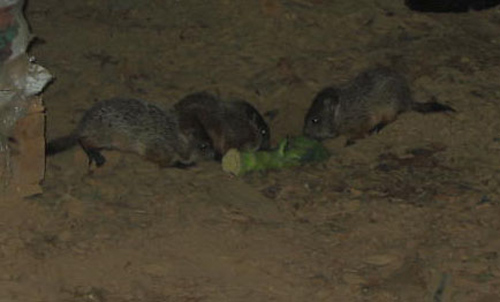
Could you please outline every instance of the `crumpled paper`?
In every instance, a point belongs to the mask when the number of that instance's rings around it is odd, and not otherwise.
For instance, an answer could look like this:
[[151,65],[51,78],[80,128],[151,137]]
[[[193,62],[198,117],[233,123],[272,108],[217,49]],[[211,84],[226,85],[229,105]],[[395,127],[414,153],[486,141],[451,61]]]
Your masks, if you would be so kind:
[[2,138],[6,138],[17,120],[24,114],[28,105],[27,100],[32,96],[40,93],[43,89],[52,79],[52,75],[43,67],[34,63],[26,54],[22,54],[11,60],[5,62],[0,70],[0,149],[1,151]]
[[[34,62],[36,61],[25,53],[33,36],[23,15],[24,0],[0,0],[0,195],[3,189],[8,188],[9,180],[13,179],[13,175],[17,176],[17,180],[30,181],[21,171],[25,172],[30,169],[19,168],[11,162],[11,155],[16,153],[10,142],[16,140],[12,137],[18,121],[28,113],[33,111],[32,104],[41,106],[41,100],[35,102],[32,97],[42,92],[44,88],[51,80],[53,76],[44,68]],[[24,122],[33,124],[34,133],[38,130],[43,131],[43,124],[33,122],[34,118]],[[32,164],[31,170],[44,172],[41,167],[32,167],[39,162],[26,161]],[[32,145],[28,143],[19,146],[26,149]],[[39,147],[34,147],[35,152]],[[32,154],[28,152],[24,154]]]
[[28,25],[23,15],[24,0],[0,0],[0,51],[3,56],[0,62],[0,151],[6,148],[6,140],[16,121],[25,114],[28,104],[27,100],[32,96],[40,93],[47,84],[51,81],[52,77],[50,73],[44,68],[34,62],[34,59],[29,57],[26,53],[27,48],[33,36],[30,32]]

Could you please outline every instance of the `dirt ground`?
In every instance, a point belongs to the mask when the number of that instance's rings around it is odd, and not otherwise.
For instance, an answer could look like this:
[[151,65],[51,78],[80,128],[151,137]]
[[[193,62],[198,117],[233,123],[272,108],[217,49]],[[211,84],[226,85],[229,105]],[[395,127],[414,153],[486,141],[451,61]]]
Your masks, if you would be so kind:
[[305,112],[316,92],[325,85],[344,82],[363,69],[378,64],[390,65],[407,75],[418,102],[434,98],[457,109],[457,113],[426,115],[407,113],[379,133],[345,149],[343,137],[326,143],[334,156],[323,164],[234,178],[222,171],[219,163],[203,163],[189,170],[162,169],[129,154],[106,153],[109,163],[89,176],[85,155],[77,148],[48,159],[44,193],[20,203],[4,203],[0,212],[0,301],[130,302],[139,301],[367,301],[500,302],[500,79],[500,9],[462,14],[420,14],[409,11],[401,1],[383,0],[371,1],[281,0],[240,1],[164,0],[91,0],[77,1],[47,0],[29,2],[26,15],[39,40],[30,51],[57,79],[43,94],[47,111],[47,139],[68,133],[86,108],[99,99],[116,96],[139,97],[167,107],[187,93],[207,88],[248,99],[262,112],[278,112],[270,122],[274,144],[288,134],[300,134]]

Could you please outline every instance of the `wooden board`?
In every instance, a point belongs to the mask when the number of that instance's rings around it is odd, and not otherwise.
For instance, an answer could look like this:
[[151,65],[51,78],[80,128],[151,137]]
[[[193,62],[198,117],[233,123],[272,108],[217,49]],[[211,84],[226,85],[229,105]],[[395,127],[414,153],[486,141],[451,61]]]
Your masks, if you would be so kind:
[[44,177],[45,171],[45,119],[44,108],[42,102],[42,97],[31,97],[27,115],[18,120],[12,135],[15,141],[11,145],[8,152],[0,152],[0,177],[3,177],[0,192],[1,194],[9,198],[0,198],[0,203],[4,200],[10,200],[13,198],[19,198],[26,197],[42,193],[42,189],[40,184]]

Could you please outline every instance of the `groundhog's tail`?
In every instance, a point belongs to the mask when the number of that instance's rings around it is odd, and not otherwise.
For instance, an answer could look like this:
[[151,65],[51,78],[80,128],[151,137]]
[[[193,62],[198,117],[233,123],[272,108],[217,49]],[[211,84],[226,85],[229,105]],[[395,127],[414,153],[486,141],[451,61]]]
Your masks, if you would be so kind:
[[65,136],[52,140],[47,144],[46,149],[46,155],[52,155],[66,150],[72,147],[78,143],[78,139],[77,136],[73,135],[67,135],[69,136]]
[[412,103],[412,107],[411,109],[420,113],[427,113],[440,112],[444,112],[448,111],[455,112],[456,110],[451,107],[447,105],[445,105],[435,101],[430,101],[432,102],[420,103],[416,102]]

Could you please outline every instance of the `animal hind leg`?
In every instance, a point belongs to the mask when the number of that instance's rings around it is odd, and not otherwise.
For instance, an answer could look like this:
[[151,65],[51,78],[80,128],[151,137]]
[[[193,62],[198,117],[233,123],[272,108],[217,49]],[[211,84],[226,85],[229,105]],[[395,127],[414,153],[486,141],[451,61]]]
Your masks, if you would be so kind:
[[91,166],[93,162],[95,162],[97,167],[101,167],[106,161],[105,157],[100,153],[100,149],[88,146],[85,142],[79,141],[80,145],[85,152],[88,158],[89,162],[89,167]]
[[347,141],[346,146],[349,146],[354,144],[356,140],[364,138],[370,135],[376,134],[380,132],[385,127],[396,119],[396,114],[392,115],[388,115],[380,117],[375,116],[370,119],[367,119],[359,128],[354,131],[351,131],[351,135],[349,136]]
[[370,121],[365,121],[364,123],[360,125],[356,125],[356,127],[351,128],[347,133],[347,140],[345,146],[351,146],[355,144],[357,140],[365,138],[370,135],[373,127],[370,123]]
[[360,132],[352,133],[351,134],[347,136],[347,139],[345,145],[346,147],[351,146],[355,144],[357,140],[365,138],[367,135],[368,134],[364,131]]
[[370,135],[379,133],[383,128],[389,124],[389,123],[385,121],[381,121],[381,122],[377,124],[371,129],[370,129],[369,133]]

